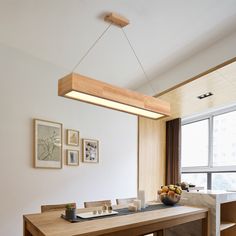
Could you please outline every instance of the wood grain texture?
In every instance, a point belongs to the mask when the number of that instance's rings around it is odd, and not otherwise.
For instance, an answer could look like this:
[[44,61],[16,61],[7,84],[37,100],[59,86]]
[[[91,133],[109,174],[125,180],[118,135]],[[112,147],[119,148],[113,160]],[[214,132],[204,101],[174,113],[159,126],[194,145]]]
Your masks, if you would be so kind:
[[63,204],[49,205],[42,205],[41,207],[41,211],[42,213],[45,212],[53,211],[58,210],[56,211],[61,210],[65,210],[67,205],[69,204],[76,208],[76,203],[67,203]]
[[136,198],[123,198],[121,199],[116,199],[116,203],[117,205],[126,204],[132,203]]
[[103,205],[111,206],[112,202],[111,204],[111,200],[103,200],[99,201],[96,201],[84,202],[84,207],[87,208],[96,207],[105,206]]
[[208,210],[206,217],[202,219],[202,236],[210,236],[210,232],[211,234],[210,229],[210,213]]
[[[225,203],[221,204],[221,222],[227,222],[227,226],[226,223],[225,224],[225,226],[221,225],[222,230],[221,235],[224,236],[235,236],[236,234],[236,224],[235,226],[236,220],[236,202],[227,202],[229,203]],[[232,223],[230,226],[230,222]]]
[[157,120],[157,121],[140,117],[138,121],[139,128],[138,141],[139,145],[138,156],[138,188],[141,190],[145,190],[145,196],[147,201],[151,201],[157,199],[157,191],[165,182],[165,123],[161,120]]
[[128,25],[129,24],[129,20],[126,18],[113,12],[105,16],[104,20],[116,25],[120,27],[124,27]]
[[223,221],[222,223],[221,221],[220,230],[221,231],[222,231],[230,228],[236,225],[236,223],[228,222]]
[[[194,115],[200,114],[208,110],[217,108],[224,107],[235,104],[236,98],[236,61],[230,64],[212,72],[173,90],[159,96],[159,98],[164,100],[170,103],[171,107],[171,116],[167,119],[171,119],[179,117],[186,117]],[[198,99],[197,96],[208,92],[212,92],[213,96],[208,97],[204,99]]]
[[233,58],[222,63],[214,67],[209,69],[209,70],[203,72],[189,79],[188,79],[185,81],[174,86],[159,93],[155,95],[155,97],[159,97],[163,95],[180,87],[184,86],[184,85],[189,83],[213,72],[218,70],[219,69],[223,68],[228,65],[229,65],[234,62],[236,61],[236,57]]
[[234,222],[236,223],[236,202],[234,201],[235,202],[230,202],[221,204],[221,221]]
[[[106,100],[117,102],[121,104],[124,104],[129,106],[156,113],[166,116],[170,115],[170,107],[168,103],[157,98],[138,93],[137,92],[115,86],[96,80],[77,74],[71,73],[58,81],[58,95],[66,97],[69,92],[74,91],[84,94],[94,96],[92,97],[102,98]],[[96,105],[100,105],[101,104],[89,102]],[[118,110],[120,109],[112,108]],[[105,105],[101,105],[102,106],[107,106]],[[129,112],[132,113],[132,111]]]
[[29,224],[28,225],[26,221],[24,221],[23,226],[23,236],[31,236],[33,235],[29,232],[32,232],[28,230],[27,227],[29,228],[30,227]]
[[236,234],[236,226],[233,226],[231,227],[221,231],[220,235],[223,236],[235,236]]
[[[154,211],[138,213],[129,215],[106,218],[72,224],[60,218],[61,211],[56,211],[39,214],[24,215],[24,222],[26,225],[26,229],[34,236],[70,236],[74,235],[81,236],[89,236],[107,235],[107,236],[142,235],[157,231],[166,228],[188,222],[206,218],[207,220],[207,209],[184,206],[178,206],[180,207],[168,208]],[[78,210],[78,212],[91,211],[91,209],[84,209]]]

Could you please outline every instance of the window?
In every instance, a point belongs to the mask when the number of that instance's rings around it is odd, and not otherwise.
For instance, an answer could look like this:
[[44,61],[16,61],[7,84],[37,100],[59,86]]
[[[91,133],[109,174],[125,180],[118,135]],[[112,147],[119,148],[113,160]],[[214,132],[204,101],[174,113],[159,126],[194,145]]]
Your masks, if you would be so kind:
[[213,173],[212,176],[212,189],[217,190],[235,190],[236,184],[236,173]]
[[208,120],[203,120],[201,121],[188,124],[182,126],[182,165],[183,167],[194,166],[207,166],[208,164]]
[[181,149],[182,165],[182,172],[181,181],[183,181],[194,184],[198,186],[203,186],[208,189],[221,190],[236,190],[236,113],[235,108],[230,110],[224,110],[200,117],[196,119],[182,121],[182,145]]
[[213,131],[213,165],[220,166],[225,166],[236,165],[236,111],[232,112],[231,112],[213,117],[214,126]]
[[200,186],[205,188],[203,189],[207,189],[207,174],[205,173],[184,173],[186,174],[182,174],[182,177],[183,181],[187,182],[188,183],[193,183],[197,185],[195,186]]

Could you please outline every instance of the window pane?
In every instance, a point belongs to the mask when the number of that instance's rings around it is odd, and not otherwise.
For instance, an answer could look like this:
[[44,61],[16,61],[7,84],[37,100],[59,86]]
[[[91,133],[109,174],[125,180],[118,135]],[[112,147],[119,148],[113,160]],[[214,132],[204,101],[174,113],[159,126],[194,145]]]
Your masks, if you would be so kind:
[[232,112],[231,112],[221,115],[215,116],[213,119],[213,165],[218,166],[227,166],[236,165],[236,111]]
[[217,190],[236,190],[236,173],[213,173],[212,176],[212,189]]
[[181,146],[182,154],[182,167],[204,166],[208,166],[208,156],[209,128],[209,124],[208,119],[196,122],[185,125],[182,126],[182,148]]
[[198,187],[204,187],[204,189],[207,189],[207,174],[205,173],[191,173],[189,174],[182,174],[181,177],[181,182],[187,182],[189,185],[190,183],[196,185]]

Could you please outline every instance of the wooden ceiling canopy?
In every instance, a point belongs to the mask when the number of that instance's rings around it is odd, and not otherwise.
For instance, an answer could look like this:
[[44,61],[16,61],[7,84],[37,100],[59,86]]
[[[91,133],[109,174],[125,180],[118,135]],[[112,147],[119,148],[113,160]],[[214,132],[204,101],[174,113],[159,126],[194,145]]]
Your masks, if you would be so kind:
[[128,25],[129,24],[129,20],[124,17],[119,15],[115,13],[111,13],[107,15],[106,15],[104,19],[104,20],[116,25],[120,27],[124,27]]

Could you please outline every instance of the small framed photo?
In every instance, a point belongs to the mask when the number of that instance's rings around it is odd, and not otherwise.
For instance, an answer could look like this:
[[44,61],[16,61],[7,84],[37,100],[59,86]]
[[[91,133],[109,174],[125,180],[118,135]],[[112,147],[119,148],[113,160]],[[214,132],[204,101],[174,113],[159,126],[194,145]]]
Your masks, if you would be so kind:
[[44,120],[34,119],[34,167],[37,168],[62,168],[62,124],[60,123],[49,121]]
[[67,150],[67,165],[75,166],[79,165],[79,151],[77,150]]
[[99,161],[99,141],[97,140],[87,139],[83,139],[83,162],[94,163],[98,163]]
[[74,146],[78,146],[79,144],[79,131],[68,129],[67,132],[67,145]]

